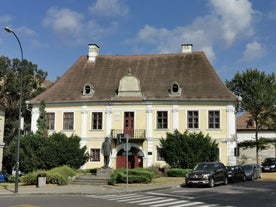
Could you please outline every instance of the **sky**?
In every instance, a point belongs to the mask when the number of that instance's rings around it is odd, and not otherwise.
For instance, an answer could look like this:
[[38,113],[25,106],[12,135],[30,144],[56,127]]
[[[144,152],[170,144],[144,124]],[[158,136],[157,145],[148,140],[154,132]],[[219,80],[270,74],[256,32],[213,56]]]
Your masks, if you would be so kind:
[[237,72],[242,72],[252,68],[270,74],[276,71],[276,0],[146,0],[33,0],[10,0],[0,2],[0,56],[11,58],[21,58],[21,55],[18,42],[12,34],[7,32],[3,29],[8,26],[15,32],[19,39],[23,50],[23,57],[48,73],[47,79],[53,81],[62,76],[79,57],[88,54],[88,44],[95,43],[100,47],[100,55],[122,55],[145,54],[181,53],[181,44],[193,44],[193,51],[203,51],[223,82],[232,79]]

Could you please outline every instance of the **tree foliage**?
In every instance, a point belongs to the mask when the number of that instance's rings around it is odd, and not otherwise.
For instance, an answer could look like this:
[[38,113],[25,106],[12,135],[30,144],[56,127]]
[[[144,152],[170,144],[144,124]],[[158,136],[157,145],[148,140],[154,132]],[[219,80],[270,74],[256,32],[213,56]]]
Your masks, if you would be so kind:
[[47,137],[48,136],[47,123],[46,111],[45,110],[46,104],[44,100],[43,99],[40,103],[39,110],[39,116],[37,122],[37,134],[41,135],[45,137]]
[[203,132],[195,133],[196,132],[191,133],[186,131],[182,134],[177,130],[173,133],[167,133],[167,137],[161,139],[161,143],[160,154],[171,167],[176,168],[193,168],[198,162],[207,161],[216,161],[218,158],[218,144],[209,137],[209,135],[204,136]]
[[[89,156],[86,150],[86,146],[80,148],[80,141],[81,139],[77,136],[73,136],[68,137],[64,134],[60,133],[55,133],[51,135],[47,138],[40,134],[29,133],[21,137],[20,158],[20,170],[26,173],[31,172],[38,169],[47,170],[57,167],[65,165],[69,166],[75,169],[79,168],[88,160]],[[15,139],[9,146],[9,150],[12,162],[15,163],[16,158],[15,153],[17,145],[17,140]]]
[[240,96],[242,98],[240,107],[239,108],[240,110],[250,112],[250,117],[248,122],[255,126],[255,137],[256,155],[256,159],[258,163],[259,158],[258,154],[261,147],[259,140],[258,134],[260,129],[264,128],[266,129],[271,128],[275,128],[275,122],[276,90],[275,74],[266,75],[264,72],[261,72],[256,69],[248,69],[244,72],[240,73],[236,73],[234,77],[231,81],[226,81],[226,85],[236,96]]
[[18,126],[19,105],[20,95],[20,72],[22,68],[22,117],[24,117],[26,131],[30,129],[30,123],[31,117],[30,113],[26,110],[26,106],[25,101],[31,99],[39,94],[45,90],[42,83],[44,82],[47,76],[47,73],[40,69],[34,64],[24,59],[23,62],[16,58],[12,60],[6,57],[2,56],[0,58],[0,101],[1,105],[5,108],[5,122],[4,141],[7,146],[17,134]]
[[26,108],[25,101],[31,99],[39,94],[45,90],[43,83],[47,77],[47,73],[40,69],[34,64],[26,60],[21,61],[16,58],[11,60],[8,57],[0,56],[0,104],[4,107],[5,111],[4,141],[5,144],[3,158],[3,168],[11,172],[11,168],[14,163],[9,159],[11,158],[9,149],[9,144],[15,141],[14,138],[16,138],[18,134],[19,116],[20,89],[20,71],[22,71],[22,107],[21,114],[24,119],[24,127],[25,131],[30,130],[31,116],[30,112]]

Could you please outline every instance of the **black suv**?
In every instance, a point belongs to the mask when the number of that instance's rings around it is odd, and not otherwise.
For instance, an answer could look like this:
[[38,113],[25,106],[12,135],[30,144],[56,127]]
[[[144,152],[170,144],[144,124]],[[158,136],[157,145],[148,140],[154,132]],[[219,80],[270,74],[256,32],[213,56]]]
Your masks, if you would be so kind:
[[266,158],[262,164],[262,171],[276,171],[276,158]]
[[222,184],[227,185],[228,183],[228,172],[224,164],[220,162],[204,162],[202,163],[198,163],[195,167],[192,172],[187,174],[185,178],[185,182],[187,187],[189,187],[193,185],[206,185],[210,187],[214,187],[216,183],[217,184]]

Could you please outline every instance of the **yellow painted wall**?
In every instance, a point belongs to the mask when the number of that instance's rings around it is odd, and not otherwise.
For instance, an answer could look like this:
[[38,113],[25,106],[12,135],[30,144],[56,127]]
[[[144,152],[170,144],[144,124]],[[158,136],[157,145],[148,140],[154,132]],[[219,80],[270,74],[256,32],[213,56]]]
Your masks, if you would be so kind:
[[[204,134],[208,134],[214,139],[226,138],[227,134],[226,126],[227,128],[226,106],[221,104],[213,105],[206,103],[206,105],[199,105],[195,103],[191,103],[190,105],[179,105],[178,108],[179,130],[182,134],[187,128],[187,111],[192,110],[199,110],[199,125],[200,129],[195,129],[196,132],[201,130]],[[87,149],[94,148],[100,148],[103,140],[98,140],[105,137],[105,135],[111,133],[105,131],[106,125],[106,115],[107,105],[97,106],[87,105],[85,109],[87,118],[86,127],[87,128],[86,135],[87,142],[86,140]],[[55,131],[57,132],[61,131],[69,136],[73,133],[76,135],[81,136],[82,119],[82,107],[71,104],[67,104],[69,105],[60,107],[56,105],[51,108],[47,106],[46,111],[49,112],[55,112],[56,119],[55,124]],[[161,138],[161,137],[165,138],[167,132],[173,133],[173,105],[152,105],[152,138]],[[146,129],[146,120],[147,118],[146,105],[112,105],[112,111],[111,118],[112,116],[111,129],[123,129],[123,124],[124,112],[131,111],[135,113],[135,129]],[[220,110],[220,121],[221,129],[208,129],[208,110]],[[156,111],[168,111],[168,130],[162,129],[160,130],[156,129]],[[92,112],[103,112],[103,130],[91,130],[91,120]],[[68,131],[63,131],[63,112],[74,112],[74,130]],[[153,142],[153,148],[152,153],[153,157],[153,165],[165,165],[165,162],[156,161],[156,147],[160,144],[158,139]],[[219,148],[220,146],[221,161],[225,163],[227,162],[227,151],[226,144],[220,143]],[[85,167],[87,168],[99,167],[103,165],[103,156],[100,163],[88,162]],[[147,141],[144,141],[143,148],[145,153],[147,153]],[[115,164],[115,159],[111,163]]]

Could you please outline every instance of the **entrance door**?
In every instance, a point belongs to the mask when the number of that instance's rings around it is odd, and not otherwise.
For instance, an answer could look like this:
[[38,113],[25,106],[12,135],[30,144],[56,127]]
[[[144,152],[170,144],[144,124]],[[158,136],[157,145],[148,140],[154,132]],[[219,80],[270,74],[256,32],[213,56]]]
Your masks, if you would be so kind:
[[124,134],[129,134],[129,137],[133,137],[134,135],[134,112],[124,112]]

